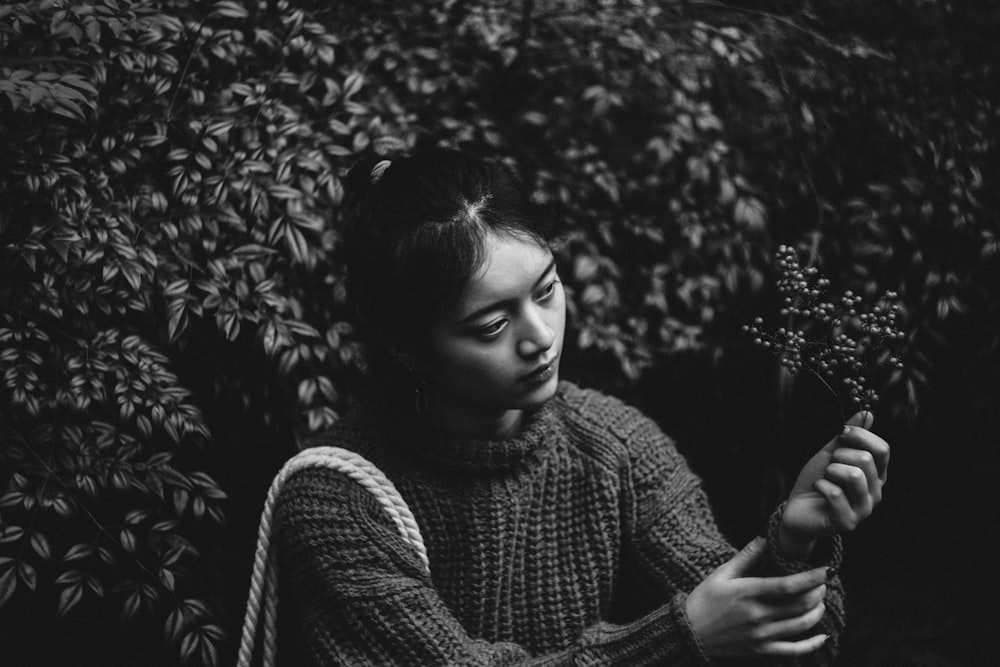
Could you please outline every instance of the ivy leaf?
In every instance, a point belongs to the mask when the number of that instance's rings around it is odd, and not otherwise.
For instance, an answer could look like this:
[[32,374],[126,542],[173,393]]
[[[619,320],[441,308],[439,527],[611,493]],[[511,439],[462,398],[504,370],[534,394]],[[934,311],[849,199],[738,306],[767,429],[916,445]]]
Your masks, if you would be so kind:
[[210,17],[222,17],[239,19],[248,17],[248,12],[242,5],[232,0],[221,0],[213,4],[212,9],[209,14]]
[[47,537],[40,533],[36,532],[31,534],[30,543],[33,549],[42,560],[50,560],[52,555],[49,541]]
[[18,573],[20,578],[31,591],[35,591],[37,584],[37,573],[34,567],[25,562],[18,563]]
[[12,597],[16,590],[17,582],[17,567],[8,567],[0,576],[0,608]]
[[83,592],[83,587],[82,583],[79,583],[71,585],[63,590],[60,594],[57,605],[57,614],[60,618],[65,616],[69,611],[81,601]]
[[135,536],[133,532],[127,529],[122,529],[120,533],[119,540],[123,548],[129,553],[133,554],[136,552],[137,544]]

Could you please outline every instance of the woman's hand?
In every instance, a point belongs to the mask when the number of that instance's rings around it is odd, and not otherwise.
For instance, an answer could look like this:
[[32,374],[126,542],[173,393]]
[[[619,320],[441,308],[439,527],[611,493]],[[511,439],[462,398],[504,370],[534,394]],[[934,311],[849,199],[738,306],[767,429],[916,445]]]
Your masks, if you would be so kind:
[[816,540],[826,535],[851,531],[870,515],[882,497],[882,488],[886,481],[889,458],[889,444],[868,430],[873,421],[872,413],[867,411],[857,413],[849,419],[843,433],[835,437],[805,464],[791,492],[779,526],[779,541],[782,551],[790,558],[804,560],[808,558]]
[[828,637],[824,634],[816,634],[803,639],[799,637],[817,624],[822,617],[825,609],[823,602],[826,592],[826,567],[785,576],[764,578],[744,576],[764,551],[766,540],[758,537],[729,561],[718,568],[691,592],[687,599],[686,610],[690,623],[709,655],[714,658],[746,657],[756,655],[795,656],[813,652],[821,647]]

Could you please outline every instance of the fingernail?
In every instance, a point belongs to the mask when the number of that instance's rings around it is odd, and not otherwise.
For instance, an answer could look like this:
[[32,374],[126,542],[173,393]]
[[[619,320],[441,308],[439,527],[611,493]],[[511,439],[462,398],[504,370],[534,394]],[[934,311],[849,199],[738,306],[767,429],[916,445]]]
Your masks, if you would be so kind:
[[827,634],[823,634],[822,636],[821,643],[825,643],[829,638],[829,635]]
[[831,581],[835,577],[837,576],[837,569],[833,567],[828,567],[826,571],[826,578],[827,582]]
[[851,432],[851,427],[847,425],[843,425],[842,431],[841,435],[847,435]]

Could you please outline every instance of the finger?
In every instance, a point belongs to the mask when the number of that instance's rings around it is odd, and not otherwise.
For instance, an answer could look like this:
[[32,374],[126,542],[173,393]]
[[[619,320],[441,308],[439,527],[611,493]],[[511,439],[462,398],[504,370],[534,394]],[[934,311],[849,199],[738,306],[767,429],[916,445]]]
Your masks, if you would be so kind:
[[831,462],[857,467],[863,471],[869,492],[876,503],[881,500],[881,490],[882,484],[873,455],[867,450],[848,448],[841,448],[834,451],[831,458]]
[[734,578],[741,577],[748,572],[764,552],[766,541],[764,537],[756,537],[731,559],[715,570],[714,575],[724,578]]
[[823,448],[826,452],[831,452],[842,444],[842,438],[853,429],[864,431],[871,426],[874,420],[873,414],[869,411],[860,411],[851,416],[845,424],[841,433],[831,439]]
[[854,426],[858,426],[869,431],[874,422],[874,416],[872,412],[868,410],[862,410],[851,416],[847,421],[847,425]]
[[822,449],[831,452],[840,444],[840,438],[853,429],[867,430],[874,423],[874,415],[869,411],[859,411],[850,417],[844,425],[843,432],[829,441]]
[[837,532],[854,530],[860,521],[855,513],[842,488],[829,480],[824,478],[817,480],[812,487],[825,498],[829,509],[826,519],[827,529]]
[[827,589],[824,583],[796,596],[781,598],[765,598],[766,602],[760,604],[761,612],[760,619],[764,621],[776,621],[795,618],[804,614],[813,609],[824,601]]
[[749,578],[744,580],[745,592],[747,596],[771,600],[787,598],[801,595],[824,584],[827,577],[827,568],[821,567],[793,574],[773,577]]
[[786,639],[802,634],[815,626],[822,618],[825,611],[825,605],[822,601],[807,611],[793,617],[764,624],[753,630],[754,639],[765,640]]
[[757,651],[759,655],[780,656],[788,657],[805,655],[814,652],[823,646],[829,637],[827,634],[818,634],[803,640],[793,642],[785,641],[776,641],[768,642],[760,646]]
[[869,431],[851,426],[846,426],[840,438],[841,446],[844,446],[867,451],[871,454],[875,463],[879,479],[884,483],[887,475],[887,471],[890,455],[890,448],[888,443],[880,437]]
[[841,488],[855,513],[862,517],[867,517],[871,512],[874,506],[874,501],[869,491],[868,480],[863,470],[856,466],[839,463],[830,463],[824,473],[825,478]]

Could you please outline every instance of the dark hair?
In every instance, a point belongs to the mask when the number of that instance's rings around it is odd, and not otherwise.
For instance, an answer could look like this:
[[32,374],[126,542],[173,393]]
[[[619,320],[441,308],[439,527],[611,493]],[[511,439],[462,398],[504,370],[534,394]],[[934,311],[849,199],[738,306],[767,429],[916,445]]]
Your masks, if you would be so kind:
[[426,349],[431,321],[459,298],[483,262],[486,239],[489,234],[526,236],[546,245],[551,228],[536,212],[514,172],[501,163],[453,150],[436,150],[395,158],[370,157],[357,162],[347,174],[344,207],[348,297],[357,314],[366,345],[366,356],[371,375],[378,385],[394,387],[414,381],[399,366],[399,354],[419,357]]

